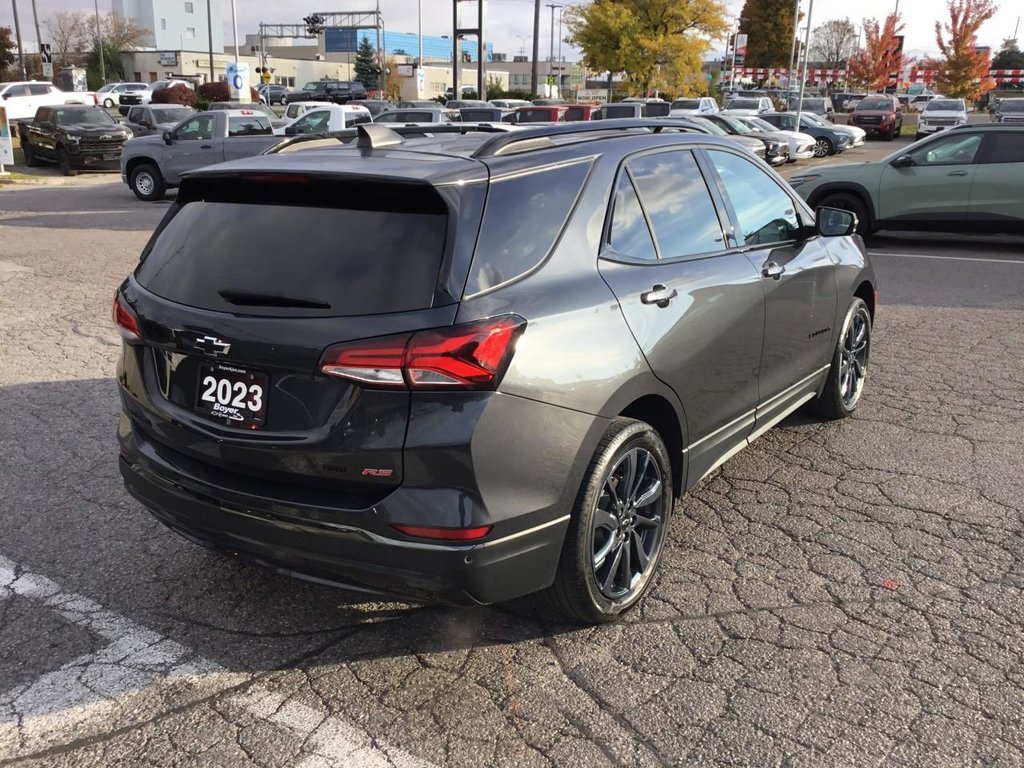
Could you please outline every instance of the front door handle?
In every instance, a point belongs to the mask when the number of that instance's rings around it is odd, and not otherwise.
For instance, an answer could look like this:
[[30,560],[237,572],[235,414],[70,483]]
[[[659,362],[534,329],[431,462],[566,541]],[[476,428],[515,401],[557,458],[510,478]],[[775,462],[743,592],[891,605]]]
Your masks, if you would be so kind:
[[967,171],[961,170],[951,171],[946,175],[953,177],[963,177],[967,176]]
[[785,266],[774,261],[770,260],[764,263],[762,267],[762,275],[767,278],[770,277],[779,280],[781,276],[785,271]]
[[666,308],[669,304],[678,294],[676,289],[669,289],[665,286],[661,284],[657,284],[649,291],[641,294],[641,302],[644,304],[654,304],[660,308]]

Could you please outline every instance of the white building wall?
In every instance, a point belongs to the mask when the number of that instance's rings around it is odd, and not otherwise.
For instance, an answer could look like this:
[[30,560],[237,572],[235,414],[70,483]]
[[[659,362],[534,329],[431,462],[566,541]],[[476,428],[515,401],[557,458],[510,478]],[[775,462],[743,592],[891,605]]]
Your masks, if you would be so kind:
[[209,25],[207,11],[209,2],[209,19],[212,23],[212,47],[216,54],[224,51],[224,25],[221,13],[222,0],[112,0],[113,10],[127,18],[132,18],[142,27],[153,32],[150,39],[145,42],[147,46],[162,50],[208,51],[210,47],[208,32]]

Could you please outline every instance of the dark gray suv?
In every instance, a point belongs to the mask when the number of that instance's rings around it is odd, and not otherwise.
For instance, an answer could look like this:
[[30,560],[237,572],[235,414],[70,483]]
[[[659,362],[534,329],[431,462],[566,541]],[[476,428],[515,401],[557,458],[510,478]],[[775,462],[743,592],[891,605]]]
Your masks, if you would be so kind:
[[851,213],[822,208],[816,214],[775,174],[735,143],[652,119],[552,125],[502,133],[457,126],[395,129],[370,124],[338,136],[291,140],[260,157],[208,167],[185,177],[176,200],[114,298],[114,317],[125,343],[117,375],[123,408],[119,423],[120,468],[129,491],[166,525],[195,541],[301,576],[364,590],[471,605],[496,602],[539,591],[562,613],[580,621],[609,621],[638,602],[653,581],[679,495],[800,406],[809,403],[826,418],[847,417],[857,406],[867,372],[876,295],[874,275]]

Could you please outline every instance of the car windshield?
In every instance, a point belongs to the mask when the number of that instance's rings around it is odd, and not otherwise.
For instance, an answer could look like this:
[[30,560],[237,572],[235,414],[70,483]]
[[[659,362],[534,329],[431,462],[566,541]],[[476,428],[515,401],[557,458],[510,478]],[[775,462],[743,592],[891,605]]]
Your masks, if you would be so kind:
[[999,111],[1004,112],[1024,112],[1024,99],[1013,99],[1011,100],[1005,100],[999,104]]
[[728,108],[731,109],[757,109],[760,103],[758,99],[744,98],[736,98],[729,103]]
[[119,83],[109,83],[100,87],[96,92],[99,93],[104,93],[108,92],[119,85]]
[[859,102],[856,108],[856,111],[876,110],[892,110],[893,106],[891,101],[887,99],[877,99],[865,98]]
[[177,123],[186,119],[196,111],[188,107],[157,107],[152,110],[155,123]]
[[823,99],[813,98],[805,98],[803,101],[803,109],[817,109],[824,110],[825,106],[825,103]]
[[741,121],[728,116],[722,116],[721,119],[731,128],[738,133],[745,134],[753,132],[752,128]]
[[699,99],[680,99],[672,102],[671,109],[697,109],[700,107],[700,103]]
[[107,125],[113,125],[117,123],[105,110],[94,108],[80,108],[78,109],[59,109],[55,110],[56,120],[56,125],[88,124]]
[[744,122],[762,131],[771,132],[778,130],[778,128],[765,120],[758,118],[747,118]]
[[925,107],[924,111],[965,111],[966,109],[964,101],[959,99],[932,99]]
[[726,136],[730,135],[727,131],[713,121],[695,117],[693,119],[703,127],[705,127],[713,133],[713,134],[721,136]]
[[802,114],[801,123],[804,124],[808,124],[821,127],[833,127],[829,122],[818,116],[813,114]]

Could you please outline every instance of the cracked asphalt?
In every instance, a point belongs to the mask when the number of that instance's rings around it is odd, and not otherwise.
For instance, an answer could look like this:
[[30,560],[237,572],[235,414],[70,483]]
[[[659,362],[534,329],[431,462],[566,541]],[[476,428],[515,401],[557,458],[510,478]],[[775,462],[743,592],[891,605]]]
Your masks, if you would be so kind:
[[1024,465],[1024,242],[1005,238],[875,238],[869,243],[882,284],[867,392],[854,419],[828,425],[794,415],[708,478],[679,503],[660,579],[642,608],[614,626],[579,629],[537,615],[530,602],[470,610],[386,603],[282,576],[200,549],[163,528],[124,493],[116,467],[114,367],[120,344],[108,317],[113,292],[168,205],[141,204],[110,176],[85,178],[68,187],[0,189],[0,764],[22,766],[792,766],[1024,766]]

